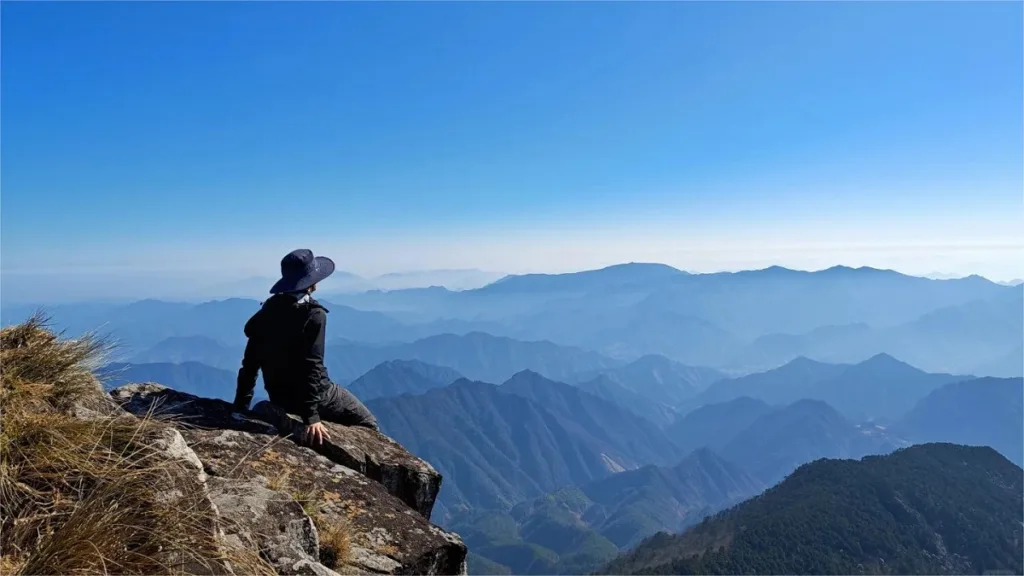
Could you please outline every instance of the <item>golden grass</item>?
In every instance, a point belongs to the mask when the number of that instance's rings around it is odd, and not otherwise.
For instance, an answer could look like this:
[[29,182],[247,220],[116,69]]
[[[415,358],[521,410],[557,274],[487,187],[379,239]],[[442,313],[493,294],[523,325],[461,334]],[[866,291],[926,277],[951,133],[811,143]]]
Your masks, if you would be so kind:
[[263,560],[225,552],[216,538],[217,520],[195,471],[166,456],[157,442],[168,431],[162,423],[123,415],[78,419],[70,411],[76,404],[102,403],[102,388],[92,373],[108,346],[96,338],[64,339],[47,329],[46,319],[38,315],[22,324],[0,330],[0,557],[0,568],[6,574],[224,574],[227,561],[246,573],[273,574]]
[[329,568],[334,569],[344,565],[351,557],[351,532],[349,524],[343,521],[327,524],[321,521],[324,525],[318,527],[320,542],[320,562]]
[[339,519],[330,523],[320,511],[319,506],[321,502],[331,502],[330,498],[325,497],[325,493],[316,491],[302,491],[296,490],[291,492],[293,499],[301,505],[304,511],[311,519],[318,532],[320,563],[329,568],[334,569],[345,565],[351,557],[351,530],[349,522]]
[[279,491],[288,491],[290,484],[291,470],[284,469],[268,478],[267,486],[270,490]]

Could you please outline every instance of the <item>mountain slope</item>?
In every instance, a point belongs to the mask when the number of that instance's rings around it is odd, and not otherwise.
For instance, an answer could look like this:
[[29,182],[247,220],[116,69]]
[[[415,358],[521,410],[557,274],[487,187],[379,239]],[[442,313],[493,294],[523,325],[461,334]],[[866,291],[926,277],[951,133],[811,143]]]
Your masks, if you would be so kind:
[[515,375],[499,387],[500,392],[517,395],[532,400],[559,419],[560,424],[567,430],[591,437],[601,442],[602,456],[617,468],[632,469],[647,463],[671,463],[683,455],[673,443],[652,423],[612,403],[567,384],[550,380],[534,372],[524,371]]
[[721,458],[709,450],[704,449],[693,452],[673,467],[646,466],[637,470],[625,472],[584,485],[581,490],[599,509],[590,511],[593,525],[601,534],[623,549],[632,547],[644,538],[662,530],[679,531],[707,515],[760,492],[765,486],[738,466]]
[[1024,441],[1021,434],[1024,429],[1024,378],[982,378],[947,385],[933,392],[923,399],[899,422],[892,426],[892,432],[913,442],[954,442],[959,444],[989,446],[1019,465],[1024,461]]
[[714,369],[684,365],[659,355],[646,355],[625,365],[602,371],[604,376],[646,397],[675,406],[691,398],[715,382],[725,378],[724,374]]
[[760,417],[775,409],[762,401],[746,397],[741,397],[722,403],[705,405],[680,418],[666,430],[666,434],[685,452],[707,447],[718,451]]
[[860,428],[852,424],[828,404],[817,400],[800,400],[789,405],[767,413],[757,418],[751,425],[735,436],[721,449],[721,455],[729,461],[740,463],[756,478],[767,485],[776,483],[802,464],[821,458],[858,458],[869,454],[884,453],[896,448],[896,443],[883,436],[872,434],[873,430]]
[[659,535],[601,569],[606,574],[812,574],[895,573],[954,574],[999,571],[1017,575],[1024,571],[1021,560],[1024,472],[992,449],[943,444],[917,445],[883,457],[869,457],[860,461],[824,460],[805,465],[779,485],[677,536]]
[[839,376],[848,366],[842,365],[828,364],[800,357],[782,366],[768,371],[731,379],[722,380],[712,384],[687,405],[694,407],[725,402],[744,396],[759,399],[770,404],[786,404],[802,398],[814,397],[814,389],[821,383]]
[[[709,451],[698,451],[671,467],[649,466],[621,473],[577,487],[566,487],[516,506],[506,515],[489,512],[470,515],[452,524],[475,552],[494,561],[510,560],[498,554],[513,546],[528,554],[508,565],[516,573],[585,573],[593,570],[644,538],[661,530],[679,530],[695,523],[707,515],[759,492],[763,487],[733,464],[726,462]],[[549,560],[537,562],[536,549],[544,550],[538,556]]]
[[921,399],[942,386],[966,378],[949,374],[933,374],[927,373],[885,354],[879,354],[863,362],[850,366],[835,378],[825,383],[810,397],[819,398],[833,406],[847,417],[859,421],[870,419],[892,420],[901,417]]
[[[461,380],[443,388],[437,388],[417,396],[408,395],[370,400],[367,404],[376,416],[383,430],[418,456],[432,463],[445,478],[434,517],[441,518],[466,508],[507,510],[515,504],[568,485],[581,484],[607,476],[640,455],[661,460],[671,458],[673,454],[658,454],[650,448],[630,455],[627,450],[652,440],[646,434],[655,427],[630,426],[619,431],[634,430],[640,437],[623,433],[610,439],[604,419],[635,420],[628,412],[605,403],[601,410],[587,413],[602,417],[596,421],[583,416],[577,420],[554,413],[537,402],[486,383]],[[602,402],[594,397],[592,403]]]
[[456,371],[449,368],[431,365],[415,360],[391,360],[378,365],[349,384],[347,388],[361,400],[366,401],[380,397],[396,396],[408,393],[419,394],[434,388],[442,387],[464,377]]
[[579,389],[615,404],[663,428],[670,425],[675,421],[677,414],[675,410],[666,404],[652,400],[637,393],[608,378],[607,376],[602,375],[591,380],[583,382],[577,385]]

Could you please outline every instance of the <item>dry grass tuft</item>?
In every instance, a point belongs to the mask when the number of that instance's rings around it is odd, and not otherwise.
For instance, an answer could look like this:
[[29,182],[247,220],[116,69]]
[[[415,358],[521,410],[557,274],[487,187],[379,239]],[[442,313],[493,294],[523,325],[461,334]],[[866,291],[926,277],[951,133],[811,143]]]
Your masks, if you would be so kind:
[[[69,411],[77,405],[102,400],[103,390],[92,372],[108,348],[103,341],[90,337],[68,341],[48,330],[45,318],[39,315],[22,324],[0,330],[0,566],[5,574],[224,574],[225,555],[216,538],[217,522],[196,472],[167,457],[157,442],[167,431],[161,423],[125,415],[79,419]],[[257,564],[248,566],[244,558],[241,568],[247,572],[268,573]]]
[[287,491],[290,486],[291,470],[283,469],[279,473],[275,474],[268,479],[267,486],[270,490],[279,491]]
[[343,521],[328,524],[321,518],[318,528],[320,543],[320,562],[329,568],[334,569],[346,564],[351,556],[351,532],[349,524]]
[[325,501],[324,494],[316,491],[295,491],[291,492],[292,497],[301,505],[304,511],[311,519],[318,532],[320,562],[329,568],[334,569],[346,564],[351,556],[351,529],[347,521],[341,520],[329,523],[319,509],[320,502]]
[[108,342],[93,335],[87,335],[77,339],[64,339],[48,329],[48,317],[38,313],[26,322],[0,330],[0,371],[3,381],[0,391],[0,401],[5,411],[30,410],[42,412],[65,411],[77,403],[102,393],[102,387],[93,374],[111,348]]

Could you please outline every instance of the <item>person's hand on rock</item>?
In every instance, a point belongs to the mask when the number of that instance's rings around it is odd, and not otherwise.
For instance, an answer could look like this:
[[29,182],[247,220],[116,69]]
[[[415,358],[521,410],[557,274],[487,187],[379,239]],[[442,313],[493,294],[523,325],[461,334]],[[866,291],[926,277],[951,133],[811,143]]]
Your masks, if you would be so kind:
[[306,426],[303,432],[303,438],[306,443],[319,445],[323,443],[324,440],[330,440],[330,436],[325,426],[320,421]]

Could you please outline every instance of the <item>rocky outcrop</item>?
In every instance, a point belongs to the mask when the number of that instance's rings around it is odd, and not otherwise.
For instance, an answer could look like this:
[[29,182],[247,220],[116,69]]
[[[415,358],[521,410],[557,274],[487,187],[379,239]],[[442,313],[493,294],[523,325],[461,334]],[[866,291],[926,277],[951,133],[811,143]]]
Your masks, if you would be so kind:
[[[324,422],[332,439],[312,448],[334,462],[341,464],[383,484],[386,489],[429,520],[441,483],[441,476],[430,464],[413,456],[399,444],[390,438],[376,431],[361,427],[350,427]],[[282,435],[298,439],[303,427],[301,421],[264,400],[256,404],[251,411],[256,417],[276,427]]]
[[464,574],[466,570],[466,548],[459,537],[430,524],[428,520],[442,477],[428,464],[412,455],[392,440],[372,430],[329,425],[332,441],[314,450],[287,437],[293,428],[287,416],[261,406],[259,419],[232,413],[230,403],[197,397],[152,384],[133,384],[113,390],[110,396],[125,410],[139,416],[150,415],[171,424],[182,442],[170,441],[168,447],[185,456],[184,449],[193,454],[205,478],[211,499],[222,518],[226,546],[256,549],[278,574],[376,573],[381,574]]

